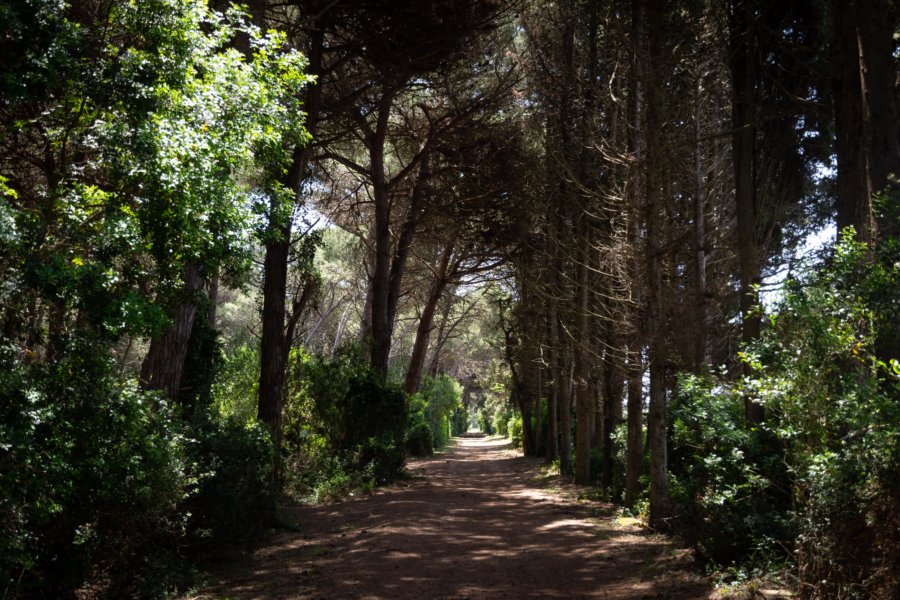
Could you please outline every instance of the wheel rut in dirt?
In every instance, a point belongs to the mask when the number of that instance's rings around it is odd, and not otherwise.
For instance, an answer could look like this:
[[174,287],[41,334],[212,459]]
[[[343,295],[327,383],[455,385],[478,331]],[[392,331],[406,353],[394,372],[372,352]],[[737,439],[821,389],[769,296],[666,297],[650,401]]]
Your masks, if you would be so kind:
[[411,479],[363,498],[327,505],[290,508],[290,517],[299,523],[299,531],[281,533],[200,597],[214,598],[447,599],[594,598],[623,599],[663,598],[676,599],[706,598],[710,593],[707,583],[689,571],[689,557],[665,539],[614,518],[610,505],[577,499],[577,489],[540,475],[540,462],[517,455],[503,439],[464,437],[443,454],[410,463]]

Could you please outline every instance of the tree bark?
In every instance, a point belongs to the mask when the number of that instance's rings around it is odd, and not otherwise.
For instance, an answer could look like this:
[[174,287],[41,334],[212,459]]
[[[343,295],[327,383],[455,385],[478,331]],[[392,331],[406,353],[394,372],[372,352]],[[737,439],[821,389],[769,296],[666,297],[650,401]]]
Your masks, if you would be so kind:
[[455,237],[447,243],[440,257],[419,322],[408,368],[405,379],[405,389],[408,394],[413,394],[418,391],[421,381],[421,377],[430,340],[430,334],[433,329],[436,310],[447,284],[448,267],[455,248]]
[[193,263],[187,263],[182,276],[183,285],[182,292],[184,298],[175,311],[172,324],[151,341],[148,353],[142,364],[140,376],[141,384],[144,389],[161,391],[170,399],[176,399],[180,388],[186,354],[191,332],[198,309],[198,301],[197,294],[201,293],[204,281],[199,267]]
[[391,277],[390,195],[385,174],[384,152],[388,126],[394,94],[391,90],[385,90],[379,102],[376,126],[368,143],[374,203],[374,241],[375,249],[373,274],[370,282],[372,297],[370,356],[370,365],[382,378],[387,376],[391,340],[391,316],[389,312]]
[[650,451],[650,527],[665,528],[670,509],[667,479],[667,448],[666,441],[667,419],[666,378],[667,349],[663,311],[661,257],[664,251],[661,220],[664,207],[662,172],[663,154],[659,135],[663,102],[660,84],[662,53],[662,8],[652,1],[640,8],[646,14],[649,51],[644,65],[647,100],[645,109],[647,174],[646,178],[647,214],[647,298],[649,322],[650,402],[648,421],[648,443]]
[[[280,444],[286,361],[290,342],[286,337],[286,297],[292,227],[290,214],[285,218],[275,217],[284,213],[274,196],[270,201],[270,217],[264,242],[265,251],[263,279],[263,300],[259,390],[258,395],[258,417],[267,427],[277,448]],[[294,202],[301,203],[300,190],[311,156],[309,147],[295,147],[291,164],[283,181],[286,187],[294,192]],[[314,136],[318,126],[321,91],[321,84],[313,84],[307,92],[306,104],[307,114],[306,127],[308,132]],[[322,70],[322,56],[325,34],[318,28],[313,37],[309,59],[310,74],[320,75]]]
[[[900,165],[900,149],[897,88],[893,35],[897,24],[897,8],[889,1],[835,0],[834,5],[834,41],[836,64],[834,83],[836,150],[838,167],[837,182],[837,224],[839,229],[853,225],[859,240],[872,245],[878,237],[871,198],[888,186],[890,173],[896,174]],[[900,225],[891,223],[888,235],[897,234]]]
[[614,363],[615,357],[607,356],[604,381],[601,386],[603,394],[602,405],[603,409],[601,446],[602,458],[601,484],[604,494],[608,494],[612,486],[615,457],[614,458],[613,433],[617,424],[616,406],[621,406],[623,385],[620,367]]
[[626,476],[624,503],[626,507],[633,507],[639,492],[639,479],[642,472],[643,452],[643,367],[639,344],[635,350],[633,343],[628,352],[627,419]]
[[555,299],[551,298],[549,302],[549,309],[547,323],[549,340],[550,372],[548,407],[547,448],[546,453],[548,462],[552,462],[559,458],[559,439],[558,416],[558,407],[561,373],[559,355],[559,348],[557,314],[555,306]]
[[701,149],[701,80],[699,76],[695,85],[694,112],[694,175],[695,181],[694,204],[694,250],[695,313],[694,317],[695,325],[691,334],[693,343],[692,348],[691,366],[694,373],[699,373],[705,363],[707,340],[707,292],[706,269],[707,264],[705,214],[705,187]]
[[[756,95],[755,32],[753,0],[735,0],[732,5],[731,27],[732,60],[731,65],[733,102],[733,130],[732,141],[740,280],[740,308],[742,320],[742,341],[747,345],[759,337],[761,329],[761,316],[756,288],[761,282],[760,262],[757,229],[757,203],[754,178],[754,160],[756,129]],[[745,418],[749,427],[760,423],[764,420],[763,406],[753,401],[748,395],[745,399]]]
[[629,265],[632,285],[633,306],[630,310],[631,329],[627,355],[628,365],[628,385],[626,469],[626,485],[624,502],[627,507],[633,506],[639,493],[639,480],[643,470],[643,346],[642,289],[644,285],[640,266],[641,254],[638,250],[642,245],[640,222],[642,213],[641,200],[643,185],[641,174],[644,166],[642,135],[642,84],[644,31],[641,5],[635,1],[632,5],[632,21],[631,25],[632,43],[631,55],[632,69],[630,85],[629,120],[631,124],[629,139],[629,148],[631,156],[630,175],[629,238],[636,251]]
[[576,300],[577,311],[576,340],[574,346],[575,378],[576,428],[575,482],[584,485],[589,484],[591,479],[590,466],[591,442],[591,430],[594,418],[595,399],[591,396],[589,383],[591,368],[589,354],[590,338],[589,334],[588,295],[588,272],[589,250],[591,241],[587,226],[587,214],[582,214],[579,220],[577,242],[579,246],[577,264]]

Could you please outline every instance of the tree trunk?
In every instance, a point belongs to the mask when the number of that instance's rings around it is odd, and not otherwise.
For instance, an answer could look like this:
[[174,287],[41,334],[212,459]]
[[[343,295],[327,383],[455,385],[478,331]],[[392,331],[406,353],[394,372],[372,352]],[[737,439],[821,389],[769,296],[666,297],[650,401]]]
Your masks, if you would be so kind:
[[559,408],[560,416],[560,474],[567,476],[572,474],[572,385],[573,377],[570,344],[568,346],[563,363],[564,367],[562,370],[565,374],[559,379],[560,392],[559,390],[560,402]]
[[148,353],[142,364],[140,377],[142,388],[150,390],[160,390],[169,398],[175,400],[179,392],[190,335],[198,309],[197,295],[202,289],[204,281],[199,268],[196,264],[190,263],[185,266],[183,274],[183,290],[184,298],[177,308],[173,317],[173,323],[158,336],[152,339]]
[[[839,229],[853,225],[860,241],[872,244],[878,236],[873,213],[872,196],[888,187],[888,174],[897,173],[900,166],[900,141],[898,137],[898,114],[897,81],[893,38],[897,22],[897,9],[887,0],[844,0],[834,2],[834,44],[837,62],[834,79],[836,151],[838,167],[837,184],[837,224]],[[900,225],[891,223],[892,231],[885,233],[897,235]]]
[[575,378],[576,430],[575,483],[586,485],[590,483],[591,428],[593,424],[595,399],[591,396],[589,383],[591,367],[589,353],[588,276],[589,249],[591,241],[587,227],[587,214],[582,214],[579,220],[577,239],[579,246],[577,264],[576,300],[577,312],[576,340],[574,346]]
[[208,295],[209,299],[209,305],[207,315],[207,320],[210,328],[215,329],[217,324],[217,310],[219,286],[219,277],[217,273],[216,275],[211,276],[209,282],[209,291]]
[[647,222],[647,297],[649,321],[650,403],[648,419],[648,443],[650,451],[650,510],[649,523],[651,527],[663,528],[670,512],[667,479],[667,454],[666,435],[667,427],[666,368],[667,354],[665,325],[663,321],[662,274],[661,256],[664,252],[661,220],[664,207],[662,172],[663,153],[659,136],[663,103],[660,83],[662,55],[662,8],[652,1],[641,7],[646,14],[648,26],[649,60],[644,62],[645,80],[647,99],[645,111],[647,150],[646,196],[648,201]]
[[695,87],[694,112],[694,174],[695,182],[694,205],[694,255],[695,311],[694,319],[695,323],[692,333],[692,348],[691,365],[694,373],[699,373],[705,363],[707,340],[707,297],[706,266],[705,189],[701,151],[701,81],[698,77]]
[[635,252],[630,264],[631,287],[634,302],[629,315],[632,329],[630,335],[627,357],[628,363],[628,386],[626,470],[625,506],[633,507],[639,492],[639,479],[643,469],[643,360],[641,355],[643,347],[642,289],[644,285],[640,266],[641,254],[638,250],[642,245],[640,221],[643,213],[641,206],[641,195],[643,191],[642,170],[644,166],[642,135],[642,83],[644,30],[641,4],[635,1],[632,5],[632,45],[631,54],[632,64],[629,120],[632,124],[629,139],[629,148],[632,159],[630,167],[630,177],[629,236]]
[[[754,158],[756,130],[756,74],[754,48],[755,33],[753,0],[736,0],[732,6],[731,22],[733,107],[733,131],[732,140],[740,279],[740,308],[742,319],[742,340],[746,345],[760,337],[761,319],[756,288],[761,282],[760,263],[757,230],[757,209],[754,176]],[[764,420],[763,407],[748,396],[745,400],[745,417],[749,427],[760,423]]]
[[542,452],[543,409],[542,392],[542,370],[540,366],[536,366],[534,378],[535,400],[535,409],[534,444],[535,456],[540,456]]
[[448,242],[439,260],[419,322],[411,356],[405,379],[405,389],[408,394],[413,394],[418,391],[421,381],[421,377],[430,340],[430,335],[433,328],[436,310],[447,283],[448,266],[455,247],[455,238]]
[[621,406],[622,398],[622,387],[623,383],[619,366],[613,363],[614,357],[608,355],[605,371],[605,377],[602,385],[603,397],[602,441],[600,445],[602,453],[602,466],[601,483],[604,494],[608,494],[612,486],[615,460],[614,454],[613,433],[617,424],[616,406]]
[[401,289],[402,281],[421,213],[425,192],[424,188],[429,175],[428,166],[428,155],[426,151],[421,160],[418,177],[412,192],[406,220],[402,228],[397,245],[396,253],[392,260],[387,303],[388,323],[390,334],[392,336]]
[[552,462],[559,458],[559,439],[558,416],[558,407],[561,373],[559,357],[557,312],[555,306],[555,300],[551,298],[549,302],[549,311],[547,323],[549,337],[550,373],[548,406],[547,461]]
[[263,289],[262,332],[260,351],[260,371],[258,409],[258,418],[267,426],[277,448],[280,441],[284,385],[286,365],[285,361],[287,341],[285,333],[287,274],[289,243],[283,238],[290,235],[289,226],[282,226],[281,237],[268,241],[265,246]]
[[390,226],[390,196],[385,174],[384,154],[387,131],[393,100],[393,93],[385,90],[379,103],[376,127],[369,141],[369,152],[374,204],[374,239],[375,251],[374,266],[371,283],[372,300],[370,354],[370,364],[377,373],[383,377],[387,376],[391,339],[391,316],[389,312],[392,260]]
[[[258,417],[268,428],[276,447],[280,446],[282,413],[288,340],[285,332],[287,282],[292,226],[290,215],[285,218],[276,217],[285,213],[278,204],[279,200],[273,197],[270,201],[270,214],[264,244],[265,250],[263,280],[263,300],[259,390],[258,395]],[[294,151],[291,164],[282,183],[294,193],[294,200],[299,204],[301,184],[306,173],[311,151],[307,147],[296,147]],[[307,117],[306,126],[309,133],[314,135],[318,126],[319,109],[321,101],[321,86],[317,84],[308,88],[306,101]],[[309,72],[315,75],[321,75],[324,35],[320,29],[314,33],[309,59]]]
[[639,346],[635,349],[633,343],[628,353],[627,445],[626,452],[626,477],[624,503],[626,507],[633,507],[639,492],[639,479],[642,472],[643,456],[643,367]]

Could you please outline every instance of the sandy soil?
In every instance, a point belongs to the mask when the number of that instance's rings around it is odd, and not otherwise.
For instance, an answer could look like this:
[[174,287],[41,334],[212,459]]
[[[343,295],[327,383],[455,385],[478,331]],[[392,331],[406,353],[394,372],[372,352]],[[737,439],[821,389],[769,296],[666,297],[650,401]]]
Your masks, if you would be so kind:
[[462,438],[445,453],[409,464],[413,478],[368,497],[327,505],[295,507],[288,513],[298,524],[298,532],[283,532],[239,562],[239,567],[224,565],[216,583],[194,598],[436,599],[521,599],[525,598],[684,599],[708,598],[710,591],[707,582],[689,572],[690,555],[674,547],[670,541],[613,516],[611,506],[578,498],[578,488],[561,484],[558,478],[541,477],[541,462],[523,458],[502,440],[487,438]]

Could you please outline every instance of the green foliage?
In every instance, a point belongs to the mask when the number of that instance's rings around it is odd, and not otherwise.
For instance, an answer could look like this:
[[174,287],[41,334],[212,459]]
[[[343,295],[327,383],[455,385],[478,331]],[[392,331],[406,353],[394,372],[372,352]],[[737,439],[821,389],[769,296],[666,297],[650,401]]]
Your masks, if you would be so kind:
[[141,392],[133,383],[120,383],[100,344],[77,343],[52,367],[24,364],[8,346],[0,350],[0,516],[0,586],[5,596],[62,595],[87,582],[102,583],[110,594],[140,593],[146,595],[164,590],[179,573],[181,558],[174,554],[179,547],[211,548],[213,543],[245,539],[265,526],[273,513],[272,448],[264,427],[231,421],[219,423],[200,415],[190,427],[157,394]]
[[517,413],[510,417],[507,423],[508,436],[512,443],[513,447],[520,448],[522,447],[522,437],[523,425],[522,416]]
[[424,413],[433,435],[433,448],[443,448],[448,443],[450,432],[450,418],[457,409],[461,407],[462,386],[455,380],[444,373],[434,378],[426,376],[423,380],[420,391],[417,395],[424,404]]
[[273,447],[267,429],[259,422],[248,423],[237,417],[218,419],[202,413],[196,418],[192,428],[193,438],[188,448],[188,455],[195,470],[192,474],[197,483],[196,489],[185,505],[189,518],[188,523],[192,542],[199,550],[212,551],[221,544],[243,541],[257,534],[270,524],[275,512],[276,488],[272,474],[274,459]]
[[493,429],[497,434],[506,437],[510,436],[508,426],[510,420],[513,415],[513,411],[508,403],[505,403],[498,407],[493,414],[492,421]]
[[185,519],[179,507],[191,491],[190,469],[185,457],[186,439],[180,422],[161,399],[115,379],[112,366],[98,345],[79,343],[51,368],[22,363],[8,346],[0,351],[0,406],[3,411],[0,428],[0,501],[3,526],[0,535],[0,586],[11,598],[45,592],[62,595],[91,578],[106,579],[111,589],[128,589],[139,582],[141,573],[165,556],[184,531]]
[[428,456],[434,453],[434,434],[427,413],[428,405],[424,398],[417,394],[410,398],[410,409],[409,426],[406,433],[406,448],[409,453],[414,456]]
[[[284,445],[295,471],[288,475],[299,478],[293,487],[309,489],[336,473],[359,475],[362,481],[380,485],[397,478],[405,461],[405,437],[408,420],[408,410],[405,393],[398,384],[384,381],[368,364],[356,349],[347,349],[330,358],[305,355],[295,351],[291,359],[291,390],[285,410]],[[331,462],[337,459],[340,468]]]
[[764,429],[748,430],[744,424],[743,399],[738,390],[721,386],[715,387],[708,382],[692,376],[681,376],[669,415],[671,420],[669,461],[671,498],[677,509],[674,526],[705,558],[718,565],[755,564],[764,568],[772,561],[785,561],[784,549],[789,547],[794,533],[789,522],[790,498],[788,477],[782,466],[782,453],[772,434]]
[[795,479],[794,498],[797,510],[799,568],[802,578],[814,586],[819,595],[836,598],[889,597],[900,592],[900,520],[900,486],[896,475],[900,470],[900,373],[896,357],[883,354],[900,302],[900,245],[886,241],[873,258],[865,247],[853,241],[851,230],[844,233],[829,269],[792,283],[770,332],[748,357],[760,374],[747,385],[774,416],[773,428],[789,449],[789,463]]
[[223,418],[236,420],[246,424],[254,423],[258,407],[258,389],[260,362],[258,343],[248,341],[233,348],[223,356],[221,366],[211,387],[212,403],[213,410]]
[[[752,366],[754,375],[734,385],[725,380],[708,382],[682,377],[672,410],[671,493],[681,508],[682,532],[687,532],[711,559],[722,561],[773,556],[773,546],[793,547],[796,533],[796,555],[805,593],[815,597],[844,598],[894,597],[900,590],[900,520],[900,489],[896,475],[900,470],[900,368],[895,357],[886,354],[900,296],[900,254],[896,242],[885,242],[874,255],[845,231],[829,267],[788,283],[787,292],[760,341],[746,350],[742,357]],[[745,397],[766,405],[766,426],[747,431],[740,410]]]
[[454,409],[450,420],[452,436],[459,436],[465,434],[469,429],[469,414],[464,405],[459,405]]
[[479,430],[488,435],[493,435],[496,431],[491,417],[483,408],[477,412],[477,419]]
[[[158,0],[88,6],[62,0],[2,4],[4,59],[0,74],[3,107],[0,188],[0,505],[0,596],[67,597],[87,583],[109,596],[154,595],[170,585],[167,573],[181,568],[181,552],[198,543],[242,538],[260,527],[271,512],[271,446],[258,427],[208,419],[207,406],[224,395],[211,392],[219,355],[217,336],[198,319],[186,364],[181,415],[155,395],[140,391],[112,361],[113,348],[124,336],[145,337],[165,326],[170,306],[184,300],[181,279],[186,264],[232,276],[247,270],[252,219],[251,190],[281,194],[268,181],[281,176],[294,144],[306,139],[298,93],[307,83],[302,56],[285,48],[282,34],[260,34],[235,12],[222,17],[197,0]],[[251,53],[237,53],[232,44],[239,32],[250,40]],[[228,379],[235,390],[241,383],[233,370]]]

